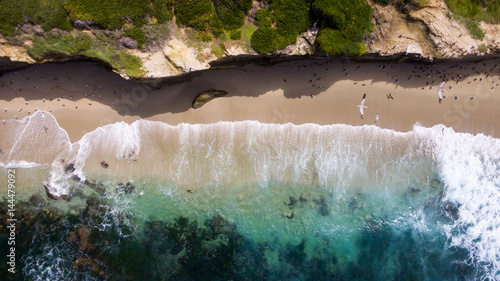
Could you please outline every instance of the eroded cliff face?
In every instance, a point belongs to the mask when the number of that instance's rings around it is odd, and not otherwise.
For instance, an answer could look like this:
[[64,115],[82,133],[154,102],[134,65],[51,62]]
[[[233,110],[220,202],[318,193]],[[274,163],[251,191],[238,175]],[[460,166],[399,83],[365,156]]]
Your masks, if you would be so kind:
[[407,7],[398,9],[392,5],[386,5],[372,4],[374,11],[372,17],[375,27],[373,32],[365,37],[368,53],[378,53],[382,55],[390,55],[400,53],[416,53],[426,57],[449,58],[456,58],[464,56],[488,54],[500,52],[500,26],[481,22],[480,27],[485,33],[484,40],[478,40],[473,38],[463,23],[453,18],[444,1],[440,0],[430,0],[424,7]]
[[[486,33],[483,40],[474,39],[463,24],[452,17],[450,12],[443,0],[430,0],[422,7],[409,6],[403,7],[397,7],[393,5],[381,5],[370,2],[374,10],[372,17],[374,25],[374,30],[365,36],[364,41],[367,47],[367,54],[377,54],[384,56],[409,53],[416,54],[429,58],[458,58],[464,56],[482,55],[486,53],[500,53],[500,25],[494,25],[480,22],[481,29]],[[244,55],[257,55],[250,47],[248,40],[202,42],[194,36],[191,30],[177,27],[173,22],[168,37],[155,50],[141,51],[137,49],[125,50],[129,53],[141,59],[145,77],[168,77],[210,68],[210,63],[225,57]],[[300,35],[295,42],[277,53],[281,55],[299,55],[316,54],[315,43],[318,28],[315,26]],[[7,40],[0,36],[0,57],[4,57],[4,65],[7,57],[13,62],[28,63],[38,63],[27,53],[27,47],[32,41],[28,40],[18,45],[9,44]],[[61,61],[61,54],[53,57],[46,57],[44,61]]]

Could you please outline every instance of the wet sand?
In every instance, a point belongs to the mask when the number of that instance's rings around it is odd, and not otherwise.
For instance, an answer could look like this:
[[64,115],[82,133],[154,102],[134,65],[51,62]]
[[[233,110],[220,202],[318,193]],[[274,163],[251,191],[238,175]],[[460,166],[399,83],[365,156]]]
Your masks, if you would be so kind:
[[[480,133],[500,138],[500,123],[497,108],[500,103],[500,59],[476,62],[426,64],[408,63],[362,63],[339,59],[327,61],[318,59],[283,63],[270,67],[250,65],[237,69],[225,69],[208,71],[185,83],[169,85],[157,90],[149,90],[138,82],[126,80],[117,75],[91,63],[50,64],[34,66],[15,72],[7,73],[0,77],[0,120],[10,123],[31,115],[39,109],[52,113],[62,128],[67,131],[71,142],[76,142],[85,134],[101,126],[122,121],[129,123],[140,118],[165,122],[172,125],[183,123],[211,123],[222,121],[256,120],[265,123],[285,123],[348,124],[356,126],[367,124],[404,132],[411,130],[416,123],[428,127],[438,124],[443,124],[459,132]],[[226,90],[230,95],[212,101],[197,110],[191,108],[192,101],[198,93],[212,88]],[[440,104],[437,90],[441,81],[446,81],[443,95],[447,97]],[[0,125],[0,143],[4,142],[10,126]],[[365,92],[366,96],[364,115],[362,119],[358,107]],[[377,113],[380,119],[375,122]]]

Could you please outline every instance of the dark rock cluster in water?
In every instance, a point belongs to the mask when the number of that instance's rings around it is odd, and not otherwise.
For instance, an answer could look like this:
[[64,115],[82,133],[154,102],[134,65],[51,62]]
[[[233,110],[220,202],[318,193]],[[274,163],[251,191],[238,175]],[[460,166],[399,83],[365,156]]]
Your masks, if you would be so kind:
[[[257,242],[239,231],[237,224],[217,214],[202,223],[182,216],[168,221],[147,220],[142,233],[137,230],[133,213],[114,213],[109,211],[112,206],[96,192],[89,196],[80,196],[87,203],[73,213],[61,212],[55,206],[61,203],[49,200],[42,194],[35,194],[25,202],[18,202],[16,212],[18,223],[16,227],[19,272],[15,275],[1,275],[7,272],[5,263],[0,263],[0,280],[33,280],[37,277],[24,266],[30,256],[40,259],[47,258],[43,262],[51,263],[50,257],[46,255],[47,248],[62,248],[65,255],[57,257],[66,261],[59,266],[68,272],[65,280],[288,280],[455,280],[457,275],[469,280],[478,275],[478,269],[468,262],[471,252],[461,247],[448,248],[446,235],[427,237],[425,232],[417,232],[413,228],[395,229],[391,223],[372,218],[364,221],[361,235],[352,242],[356,245],[356,259],[349,260],[332,250],[334,243],[329,237],[309,237],[296,243],[283,242],[277,237],[269,237],[267,241]],[[0,252],[7,253],[7,210],[0,206]],[[448,203],[433,203],[435,213],[444,213],[451,217],[458,215],[458,207]],[[287,211],[296,210],[309,200],[301,196],[297,199],[291,195],[285,203]],[[330,208],[324,196],[312,200],[321,216],[330,215]],[[115,186],[128,195],[136,190],[130,182]],[[313,239],[320,239],[324,245],[311,251],[306,249]],[[346,204],[353,212],[362,207],[356,197]],[[94,189],[105,189],[100,183],[88,183]]]
[[313,202],[319,205],[319,213],[323,216],[325,216],[329,215],[330,211],[329,207],[324,197],[322,196],[321,195],[319,199],[313,199]]

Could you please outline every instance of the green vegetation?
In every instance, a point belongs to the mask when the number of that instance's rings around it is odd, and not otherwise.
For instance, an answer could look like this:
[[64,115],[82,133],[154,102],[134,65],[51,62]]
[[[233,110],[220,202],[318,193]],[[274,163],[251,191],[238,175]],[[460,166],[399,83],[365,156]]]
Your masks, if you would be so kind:
[[56,27],[65,30],[70,30],[73,28],[69,21],[63,5],[64,0],[53,0],[49,1],[37,0],[4,0],[0,2],[0,33],[9,36],[14,33],[16,24],[23,24],[26,22],[25,15],[30,22],[41,25],[44,30],[49,30]]
[[192,27],[199,31],[209,31],[214,23],[218,26],[215,19],[216,18],[215,9],[212,4],[210,0],[176,0],[175,11],[177,18],[178,23],[190,27]]
[[466,18],[457,14],[448,14],[449,17],[458,21],[465,26],[471,36],[476,39],[481,40],[484,38],[485,34],[484,32],[476,21]]
[[117,48],[103,40],[93,40],[90,36],[83,34],[75,38],[71,34],[64,36],[56,36],[58,35],[44,37],[34,36],[33,39],[33,44],[28,50],[29,54],[36,59],[43,59],[44,56],[48,54],[83,55],[89,57],[98,59],[108,63],[115,69],[125,72],[129,77],[139,77],[144,75],[144,71],[141,69],[142,63],[140,59],[127,53],[118,51]]
[[252,35],[251,44],[255,50],[262,53],[267,53],[276,51],[295,41],[298,35],[308,29],[314,21],[319,21],[321,29],[318,36],[318,44],[320,51],[335,55],[361,55],[366,49],[360,41],[367,31],[372,28],[371,17],[371,7],[363,0],[294,0],[290,1],[280,0],[272,0],[268,9],[257,10],[255,23],[260,28]]
[[218,58],[222,58],[224,55],[225,54],[223,49],[220,45],[216,44],[213,44],[211,47],[212,53]]
[[240,31],[242,30],[234,30],[230,32],[230,39],[233,40],[237,40],[241,39],[242,32]]
[[215,7],[216,13],[223,25],[226,30],[234,30],[240,28],[244,23],[244,18],[246,13],[252,6],[252,0],[214,0],[213,3]]
[[446,3],[449,9],[453,12],[470,20],[479,21],[483,21],[496,24],[500,23],[500,1],[496,0],[481,0],[483,1],[475,0],[445,0]]
[[4,35],[12,35],[15,30],[15,25],[29,22],[40,25],[45,30],[50,30],[56,27],[65,30],[73,30],[71,22],[77,19],[82,20],[92,20],[93,23],[103,28],[112,30],[121,28],[130,18],[136,27],[144,25],[149,17],[153,18],[153,22],[161,23],[173,18],[172,11],[173,0],[109,0],[105,1],[97,0],[2,0],[0,3],[0,32]]
[[252,34],[258,29],[253,25],[246,25],[240,28],[241,32],[241,38],[246,40],[248,41],[252,40],[251,39]]
[[136,25],[142,25],[146,22],[144,16],[150,12],[150,7],[147,5],[151,2],[147,0],[108,0],[104,2],[100,0],[65,0],[65,8],[70,11],[70,16],[72,20],[78,19],[83,20],[93,20],[93,23],[98,25],[103,28],[112,30],[121,28],[126,22],[125,17],[132,19]]
[[329,28],[324,28],[319,34],[317,40],[320,47],[322,51],[329,54],[340,55],[355,56],[363,53],[366,51],[366,47],[363,43],[359,42],[352,41],[345,38],[341,31]]
[[323,17],[324,23],[327,27],[321,30],[318,35],[318,43],[320,51],[330,54],[337,55],[347,55],[352,56],[364,53],[366,49],[364,45],[360,42],[362,38],[368,30],[372,29],[371,16],[371,7],[362,0],[338,0],[333,2],[326,0],[316,0],[313,4],[313,9]]
[[480,27],[478,23],[480,21],[496,24],[500,23],[500,1],[490,0],[485,0],[481,1],[475,0],[446,0],[446,4],[451,11],[456,14],[455,19],[459,20],[468,30],[472,37],[481,40],[485,37],[484,31]]
[[487,52],[489,48],[488,47],[487,45],[483,44],[482,44],[478,46],[478,50],[482,53],[483,53]]
[[137,41],[139,49],[140,48],[142,48],[143,44],[144,44],[146,39],[145,36],[145,32],[139,27],[135,26],[129,29],[125,29],[124,34],[124,35],[133,39]]
[[256,17],[256,24],[260,28],[254,32],[251,38],[251,45],[257,52],[266,53],[272,52],[285,47],[289,44],[294,42],[299,34],[307,30],[312,24],[312,19],[310,15],[310,0],[274,0],[270,2],[269,9],[262,9],[257,12]]

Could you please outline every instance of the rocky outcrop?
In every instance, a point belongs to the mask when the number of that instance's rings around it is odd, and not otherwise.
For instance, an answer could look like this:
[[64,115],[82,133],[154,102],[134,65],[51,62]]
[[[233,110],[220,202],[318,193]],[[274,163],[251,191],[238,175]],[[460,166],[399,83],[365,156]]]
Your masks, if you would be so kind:
[[[372,20],[375,28],[363,40],[367,48],[367,55],[373,54],[383,56],[402,55],[409,54],[426,58],[457,58],[465,56],[475,56],[490,53],[500,53],[500,25],[488,24],[481,21],[480,26],[486,35],[483,40],[474,39],[462,23],[452,16],[443,0],[429,0],[421,7],[413,4],[383,5],[368,1],[373,8]],[[221,61],[239,60],[239,57],[257,55],[251,48],[247,39],[235,40],[227,40],[215,39],[209,42],[203,42],[194,31],[176,26],[175,22],[169,22],[161,32],[161,40],[157,40],[154,47],[139,50],[137,41],[127,37],[122,37],[122,30],[113,31],[96,29],[89,20],[75,20],[73,24],[77,29],[70,32],[77,37],[82,31],[95,37],[100,34],[111,38],[116,46],[137,57],[142,61],[142,68],[147,78],[168,77],[209,69],[214,65],[222,65]],[[55,61],[81,60],[82,56],[54,53],[47,54],[36,60],[29,56],[27,50],[32,43],[31,38],[33,34],[43,35],[42,27],[32,24],[17,25],[23,39],[10,43],[0,36],[0,72],[22,67],[17,61],[28,64]],[[315,54],[315,42],[319,29],[316,25],[298,36],[296,42],[277,52],[279,56],[286,56]],[[246,24],[252,24],[257,10],[267,5],[262,1],[253,1],[253,6],[245,18]],[[50,33],[65,35],[69,32],[53,29]]]
[[[372,4],[374,10],[372,17],[375,27],[372,33],[365,37],[365,42],[367,46],[367,52],[383,55],[391,55],[401,53],[416,53],[425,57],[452,58],[474,55],[481,55],[485,53],[498,52],[500,43],[500,31],[497,25],[481,23],[481,27],[487,36],[482,40],[474,39],[463,24],[451,16],[444,1],[436,0],[430,0],[422,7],[405,7],[399,10],[393,5]],[[480,45],[486,46],[487,50],[481,50]]]
[[93,21],[91,20],[80,20],[78,19],[74,21],[73,26],[78,29],[85,29],[90,30],[90,25],[92,25]]
[[128,37],[121,37],[118,42],[123,46],[126,48],[131,49],[137,49],[138,45],[137,41],[132,39]]
[[229,93],[223,90],[219,90],[211,89],[209,90],[199,94],[194,100],[192,106],[195,109],[199,108],[208,102],[216,98],[225,96]]

